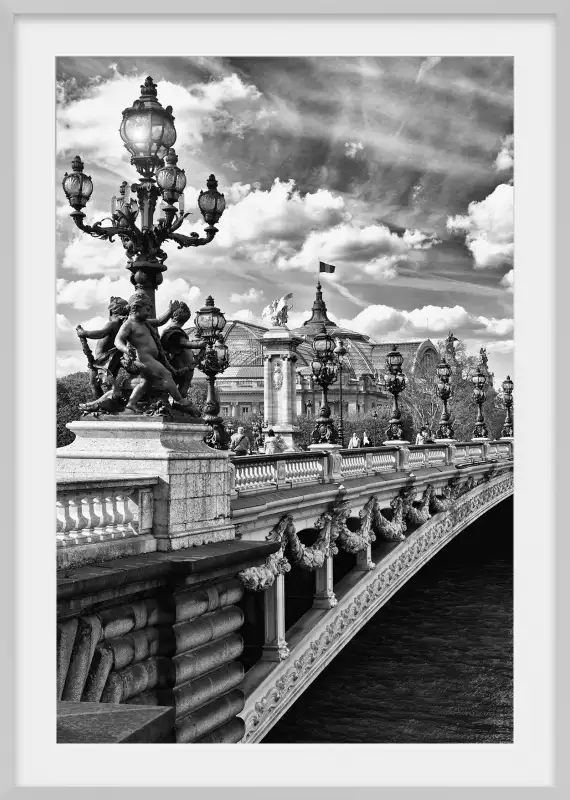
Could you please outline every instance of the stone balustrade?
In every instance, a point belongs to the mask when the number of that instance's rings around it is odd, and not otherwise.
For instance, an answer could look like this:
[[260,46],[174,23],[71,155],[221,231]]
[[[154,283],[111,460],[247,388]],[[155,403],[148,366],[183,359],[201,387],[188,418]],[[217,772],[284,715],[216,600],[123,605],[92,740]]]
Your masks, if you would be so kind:
[[389,471],[396,471],[404,466],[400,458],[400,450],[396,447],[383,446],[372,448],[366,448],[355,450],[351,449],[341,450],[341,472],[343,476],[348,478],[359,475],[372,474]]
[[236,458],[233,463],[235,468],[234,491],[240,494],[248,492],[257,492],[273,488],[285,488],[295,485],[306,483],[317,483],[326,482],[328,475],[328,461],[325,453],[317,452],[293,452],[280,454],[245,456]]
[[56,517],[56,539],[58,551],[58,566],[69,566],[77,560],[69,551],[84,545],[94,545],[139,537],[148,538],[152,537],[154,509],[154,487],[158,482],[158,478],[132,475],[117,477],[67,478],[57,482]]

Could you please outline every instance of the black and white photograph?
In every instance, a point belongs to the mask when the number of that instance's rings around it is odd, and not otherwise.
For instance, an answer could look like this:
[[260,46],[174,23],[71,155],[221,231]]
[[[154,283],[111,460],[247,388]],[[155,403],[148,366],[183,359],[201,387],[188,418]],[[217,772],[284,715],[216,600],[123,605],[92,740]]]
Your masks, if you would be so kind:
[[513,704],[514,270],[514,59],[510,56],[122,56],[61,56],[56,59],[56,376],[57,742],[64,744],[506,744],[514,742]]

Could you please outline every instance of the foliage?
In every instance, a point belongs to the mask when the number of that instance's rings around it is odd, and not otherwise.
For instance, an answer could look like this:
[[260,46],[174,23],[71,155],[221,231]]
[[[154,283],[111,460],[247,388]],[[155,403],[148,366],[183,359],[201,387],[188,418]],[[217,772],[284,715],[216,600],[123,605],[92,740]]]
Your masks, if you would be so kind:
[[[365,431],[373,444],[381,445],[385,439],[385,435],[390,416],[386,410],[382,409],[377,418],[373,417],[371,413],[359,414],[350,413],[343,416],[344,442],[347,446],[353,432],[361,438]],[[311,434],[315,427],[317,419],[313,416],[298,415],[294,423],[301,431],[300,438],[302,447],[307,447],[311,442]],[[404,436],[410,431],[411,419],[409,415],[403,414]],[[339,420],[337,415],[333,418],[338,429]]]
[[207,383],[203,380],[193,380],[189,390],[187,396],[191,403],[197,408],[201,410],[206,402],[207,392]]
[[69,445],[76,437],[65,427],[68,422],[78,420],[81,415],[78,405],[91,399],[91,395],[88,372],[77,372],[57,379],[56,384],[57,411],[56,424],[57,447]]
[[[438,346],[441,357],[445,356],[452,369],[450,382],[453,392],[449,405],[452,425],[456,439],[462,441],[471,439],[476,419],[477,407],[473,399],[473,386],[471,378],[480,362],[479,357],[467,355],[464,342],[455,341],[455,357],[451,361],[445,351],[445,341],[439,341]],[[400,405],[403,412],[407,412],[411,418],[414,435],[425,425],[435,436],[438,427],[442,408],[442,402],[436,392],[437,376],[434,368],[428,372],[417,368],[413,375],[406,374],[407,382],[406,388],[400,396]],[[483,406],[483,414],[491,437],[499,437],[504,419],[504,406],[501,392],[496,391],[493,384],[494,376],[489,373],[485,388],[486,400]]]

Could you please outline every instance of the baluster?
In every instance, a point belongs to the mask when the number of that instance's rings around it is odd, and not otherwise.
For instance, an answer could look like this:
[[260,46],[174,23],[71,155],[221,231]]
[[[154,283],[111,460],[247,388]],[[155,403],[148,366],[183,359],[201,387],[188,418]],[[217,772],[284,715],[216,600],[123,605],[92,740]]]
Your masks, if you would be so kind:
[[69,499],[69,512],[72,525],[70,532],[70,537],[78,541],[82,538],[82,531],[88,527],[88,520],[83,514],[82,507],[83,501],[82,497],[78,499],[72,495]]
[[57,546],[63,546],[65,543],[66,535],[68,528],[68,519],[69,519],[67,507],[67,499],[56,499],[56,538]]
[[95,530],[99,521],[99,519],[95,511],[93,497],[91,493],[82,499],[83,508],[86,517],[88,521],[88,525],[82,534],[91,542],[99,538]]
[[104,500],[103,495],[98,492],[93,495],[92,501],[93,505],[93,512],[96,518],[94,526],[94,533],[102,540],[106,539],[107,530],[111,520],[109,515],[106,510],[106,504]]

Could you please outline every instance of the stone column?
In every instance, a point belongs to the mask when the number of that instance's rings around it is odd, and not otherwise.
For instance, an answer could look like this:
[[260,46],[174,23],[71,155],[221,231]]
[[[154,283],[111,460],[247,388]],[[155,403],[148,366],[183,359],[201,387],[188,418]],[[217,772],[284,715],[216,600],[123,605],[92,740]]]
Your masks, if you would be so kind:
[[338,602],[334,593],[333,566],[333,557],[328,555],[322,567],[317,569],[315,573],[315,593],[313,601],[313,608],[319,608],[330,609],[337,605]]
[[285,638],[285,591],[284,574],[279,574],[273,584],[264,591],[264,622],[265,638],[261,661],[279,662],[288,657],[290,653]]
[[152,476],[160,478],[154,493],[153,533],[159,551],[179,550],[190,546],[235,539],[235,528],[231,520],[231,469],[227,451],[212,450],[201,441],[209,428],[203,423],[169,422],[157,417],[122,417],[118,416],[69,423],[68,427],[77,436],[73,444],[57,450],[57,477],[91,478],[130,475]]
[[286,444],[287,451],[298,450],[295,440],[300,431],[293,423],[296,406],[296,376],[295,372],[296,354],[296,349],[301,340],[284,327],[273,327],[263,336],[264,358],[264,398],[265,406],[264,415],[269,427],[282,437]]

